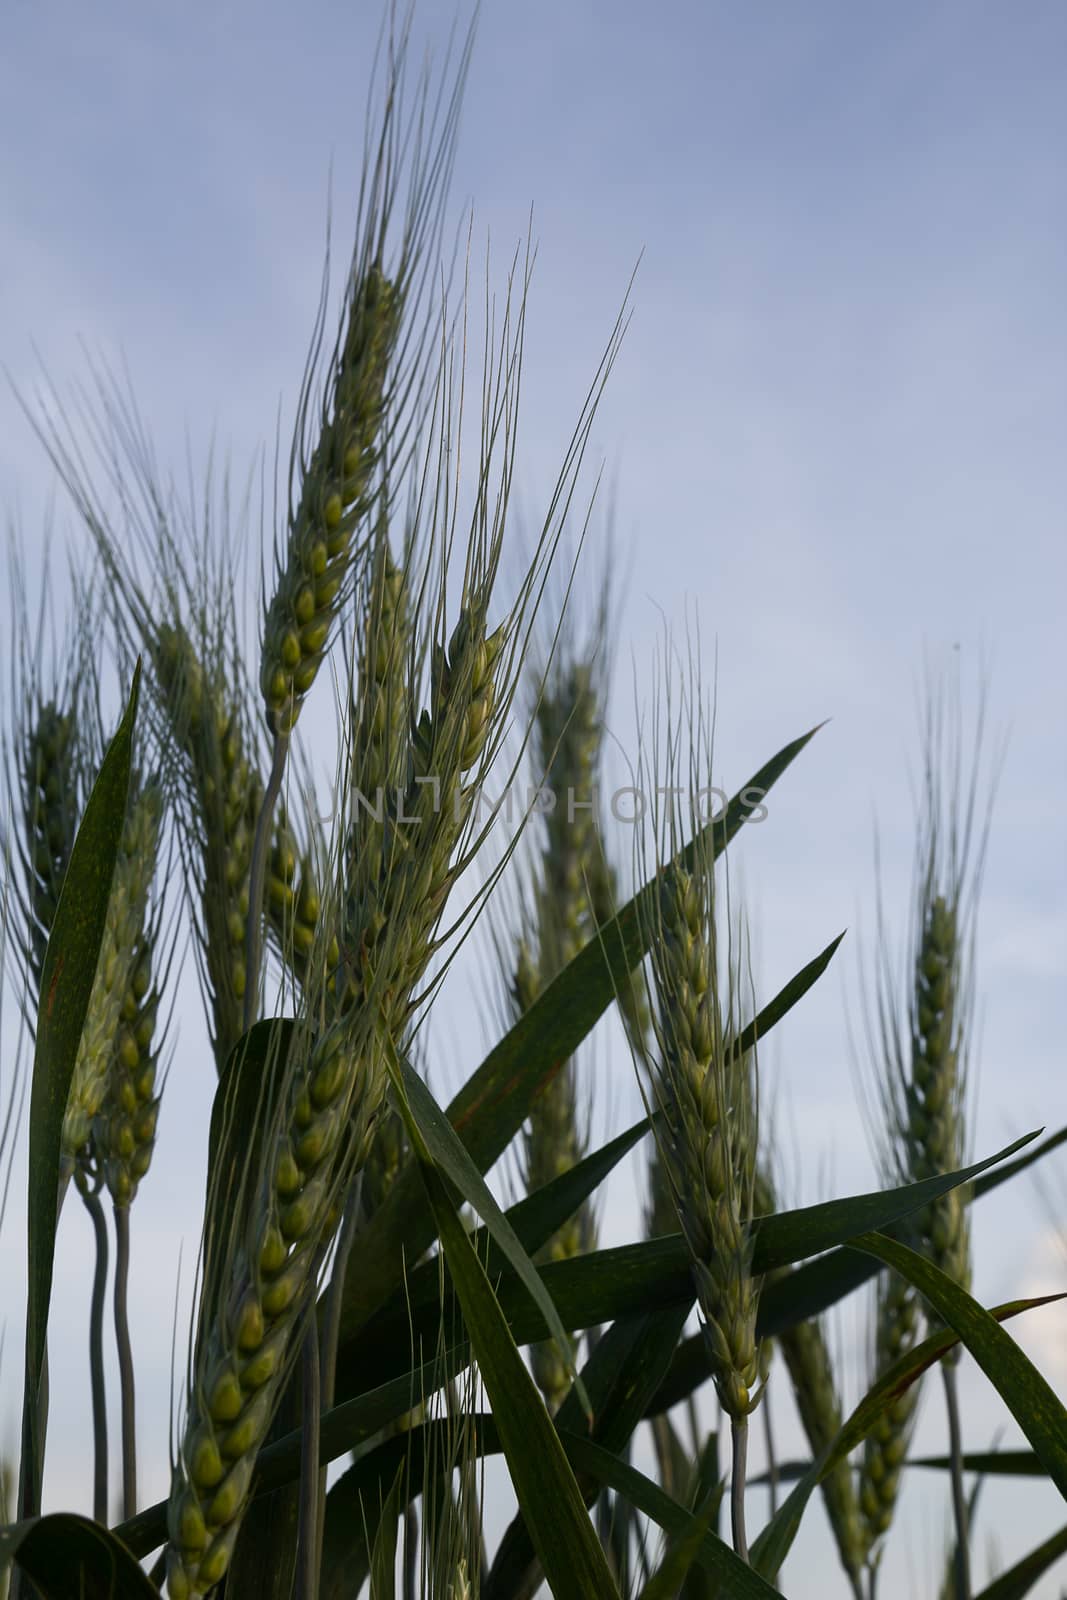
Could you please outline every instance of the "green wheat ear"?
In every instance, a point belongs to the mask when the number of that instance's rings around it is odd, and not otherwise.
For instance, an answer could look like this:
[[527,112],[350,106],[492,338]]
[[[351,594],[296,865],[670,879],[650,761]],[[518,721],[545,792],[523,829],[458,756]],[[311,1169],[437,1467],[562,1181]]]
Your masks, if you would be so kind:
[[160,623],[150,641],[168,737],[178,756],[182,802],[178,825],[184,830],[183,854],[190,892],[197,898],[198,952],[211,1018],[212,1040],[219,1071],[242,1032],[242,1008],[247,982],[245,952],[253,830],[262,795],[262,783],[248,750],[248,739],[239,696],[226,684],[224,663],[206,664],[180,620]]
[[132,804],[114,870],[103,939],[63,1121],[61,1139],[61,1168],[69,1175],[88,1144],[95,1120],[103,1105],[112,1069],[125,1000],[131,988],[138,947],[143,932],[162,817],[162,790],[151,785]]
[[[152,971],[159,954],[160,925],[158,915],[152,915],[146,897],[126,976],[106,1093],[93,1129],[93,1151],[115,1206],[129,1206],[150,1166],[155,1143],[160,1098],[157,1026],[160,1002],[159,977]],[[158,783],[145,786],[133,807],[129,832],[130,841],[141,852],[145,875],[150,884],[156,870],[163,808],[163,790]]]
[[277,736],[290,734],[327,651],[331,629],[352,586],[357,530],[373,503],[375,471],[380,457],[387,371],[399,334],[403,295],[375,263],[352,286],[347,313],[347,324],[324,408],[320,435],[304,474],[300,497],[290,522],[286,552],[264,623],[261,682],[270,728]]
[[[994,784],[991,780],[984,818],[977,813],[985,703],[977,719],[966,790],[962,712],[957,681],[950,700],[945,686],[928,692],[923,738],[923,761],[914,893],[907,967],[899,982],[891,960],[880,897],[878,929],[880,946],[874,1025],[868,1025],[867,1043],[880,1095],[882,1163],[889,1182],[912,1183],[965,1166],[968,1145],[966,1091],[971,1018],[974,928]],[[861,1470],[860,1495],[872,1565],[878,1564],[879,1544],[891,1524],[901,1470],[914,1426],[919,1387],[915,1384],[880,1420],[868,1439]],[[906,1220],[906,1240],[964,1287],[970,1285],[971,1267],[966,1190],[957,1188]],[[875,1330],[875,1377],[920,1339],[924,1317],[922,1300],[907,1284],[889,1272],[878,1288]],[[949,1367],[959,1359],[957,1348],[946,1359]]]

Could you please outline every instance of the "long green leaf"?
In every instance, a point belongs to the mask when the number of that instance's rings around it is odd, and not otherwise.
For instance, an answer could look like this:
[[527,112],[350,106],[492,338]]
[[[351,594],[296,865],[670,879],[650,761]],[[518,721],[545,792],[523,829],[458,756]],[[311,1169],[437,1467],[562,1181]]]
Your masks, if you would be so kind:
[[790,1211],[760,1220],[755,1225],[753,1270],[759,1273],[770,1272],[826,1250],[853,1232],[879,1230],[892,1227],[895,1223],[1009,1157],[1039,1135],[1030,1132],[995,1155],[958,1172],[938,1176],[896,1188],[856,1195]]
[[[1031,1450],[1010,1449],[981,1452],[966,1452],[962,1457],[963,1470],[987,1476],[998,1476],[1047,1478],[1047,1473],[1038,1456]],[[951,1470],[953,1465],[952,1458],[948,1456],[932,1456],[918,1457],[908,1456],[907,1463],[908,1467],[935,1469],[945,1471]]]
[[[647,951],[648,904],[655,891],[655,880],[644,886],[587,944],[547,987],[498,1044],[447,1108],[447,1114],[480,1172],[486,1172],[505,1149],[526,1118],[533,1100],[577,1049]],[[361,1271],[346,1297],[340,1338],[345,1343],[398,1286],[398,1262],[416,1260],[433,1240],[433,1224],[414,1164],[401,1173],[361,1241]],[[813,730],[785,747],[731,800],[722,817],[708,825],[708,843],[717,855],[725,848],[817,730]],[[690,862],[697,840],[680,853],[679,859]]]
[[703,1510],[691,1516],[688,1530],[673,1540],[660,1565],[641,1590],[638,1600],[677,1600],[691,1571],[698,1560],[705,1538],[709,1532],[717,1511],[715,1502],[710,1500]]
[[[882,1269],[879,1262],[842,1246],[766,1287],[761,1302],[761,1335],[769,1337],[801,1321],[809,1320],[829,1309],[874,1277]],[[1066,1126],[1013,1161],[979,1176],[968,1199],[978,1199],[992,1192],[1005,1182],[1018,1175],[1067,1142]]]
[[105,928],[112,878],[127,811],[133,735],[140,684],[140,665],[138,661],[126,710],[104,757],[74,841],[42,967],[30,1101],[28,1180],[28,1256],[20,1506],[21,1516],[33,1516],[39,1508],[45,1444],[41,1384],[53,1274],[55,1239],[59,1205],[61,1129]]
[[516,1495],[555,1600],[589,1600],[593,1596],[610,1597],[618,1592],[584,1505],[574,1475],[537,1390],[514,1343],[487,1276],[452,1205],[441,1178],[422,1142],[415,1118],[406,1118],[448,1266],[459,1296],[468,1332],[491,1405]]
[[[573,1366],[567,1337],[555,1306],[536,1268],[450,1123],[425,1084],[408,1062],[399,1060],[390,1043],[385,1040],[391,1072],[400,1074],[395,1087],[401,1089],[427,1149],[437,1169],[449,1179],[461,1198],[473,1207],[482,1218],[494,1242],[542,1315],[550,1335],[556,1342],[566,1361]],[[591,1420],[591,1410],[581,1380],[577,1377],[577,1391]]]
[[1023,1600],[1031,1591],[1034,1585],[1067,1550],[1067,1526],[1065,1526],[991,1583],[977,1596],[975,1600]]
[[32,1582],[40,1600],[158,1600],[158,1593],[127,1548],[109,1531],[85,1517],[68,1513],[56,1513],[0,1530],[0,1575],[8,1561],[13,1561]]
[[[828,1473],[867,1437],[877,1420],[900,1396],[960,1341],[952,1328],[944,1328],[931,1335],[887,1369],[841,1427],[839,1433],[807,1471],[750,1548],[753,1565],[768,1578],[776,1577],[793,1541],[809,1498]],[[1064,1298],[1057,1295],[1012,1302],[983,1314],[995,1323]]]
[[[576,1468],[593,1476],[601,1483],[616,1490],[675,1539],[684,1538],[691,1528],[691,1514],[644,1475],[592,1441],[571,1432],[561,1436],[569,1457]],[[780,1593],[713,1533],[707,1532],[700,1543],[697,1557],[704,1569],[727,1584],[730,1600],[772,1600]]]
[[952,1328],[997,1389],[1062,1495],[1067,1500],[1067,1412],[1055,1392],[996,1319],[932,1262],[898,1241],[868,1232],[855,1240],[853,1244],[891,1266],[919,1290],[942,1319]]

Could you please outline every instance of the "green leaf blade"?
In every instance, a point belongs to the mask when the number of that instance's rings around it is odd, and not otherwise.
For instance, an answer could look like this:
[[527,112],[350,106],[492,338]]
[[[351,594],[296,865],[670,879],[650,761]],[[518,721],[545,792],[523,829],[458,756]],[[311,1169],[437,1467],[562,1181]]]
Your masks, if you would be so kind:
[[28,1261],[20,1506],[22,1516],[33,1516],[39,1508],[44,1452],[44,1418],[40,1402],[60,1197],[60,1149],[62,1125],[106,923],[112,880],[126,815],[141,668],[138,661],[126,710],[101,764],[76,835],[43,962],[30,1099],[27,1245]]

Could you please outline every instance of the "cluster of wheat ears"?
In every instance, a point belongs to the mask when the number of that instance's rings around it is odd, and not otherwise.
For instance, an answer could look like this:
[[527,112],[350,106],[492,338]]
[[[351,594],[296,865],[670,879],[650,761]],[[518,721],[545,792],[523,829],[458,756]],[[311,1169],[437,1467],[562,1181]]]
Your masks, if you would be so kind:
[[[317,320],[253,663],[241,646],[238,550],[225,525],[166,486],[123,389],[105,378],[76,422],[56,403],[37,425],[86,532],[61,645],[49,653],[18,575],[7,728],[3,922],[5,988],[16,995],[33,1071],[13,1079],[1,1126],[6,1147],[28,1130],[28,1268],[22,1441],[3,1458],[0,1566],[18,1596],[354,1600],[354,1596],[556,1597],[771,1596],[808,1502],[820,1490],[842,1575],[823,1589],[872,1600],[909,1450],[920,1378],[939,1365],[945,1401],[952,1540],[922,1593],[972,1600],[969,1475],[1027,1471],[1067,1492],[1067,1413],[1002,1325],[1028,1304],[983,1309],[969,1294],[969,1205],[1065,1138],[1028,1139],[969,1167],[967,1085],[975,916],[989,810],[980,728],[966,737],[959,703],[935,685],[925,728],[912,920],[905,946],[883,927],[863,1015],[886,1188],[801,1209],[779,1210],[771,1143],[759,1120],[759,1048],[830,963],[836,939],[773,998],[756,1004],[747,927],[727,891],[724,852],[812,735],[790,742],[713,816],[695,800],[711,786],[710,717],[695,655],[667,649],[635,787],[655,796],[631,860],[614,860],[597,805],[615,609],[607,586],[589,607],[588,556],[562,557],[591,424],[624,328],[614,325],[536,537],[508,538],[529,262],[517,261],[501,315],[487,314],[473,464],[463,452],[467,286],[442,269],[445,201],[466,62],[406,92],[404,38],[387,47],[339,327],[330,343],[326,296]],[[176,1359],[170,1495],[162,1505],[139,1505],[134,1363],[128,1316],[131,1216],[196,1032],[172,1052],[175,983],[191,942],[217,1071],[192,1328]],[[78,1331],[49,1321],[56,1230],[74,1188],[92,1223],[97,1262],[88,1316],[93,1435],[92,1515],[42,1511],[50,1346]],[[487,907],[500,1039],[444,1109],[425,1081],[438,993],[460,939]],[[647,1112],[630,1130],[594,1148],[583,1040],[613,1006],[616,1043]],[[1028,1442],[1025,1451],[965,1453],[955,1386],[963,1347],[991,1379]],[[848,1415],[824,1313],[873,1279],[871,1386]],[[623,1247],[598,1248],[595,1197],[613,1169],[636,1152],[648,1161],[644,1237]],[[337,775],[326,807],[301,740],[305,701],[333,691],[338,737]],[[493,1553],[484,1540],[485,1461],[502,1456],[518,1510]],[[109,1528],[108,1295],[118,1356],[121,1520]],[[981,1591],[987,1600],[1022,1597],[1067,1547],[1066,1529]],[[578,802],[502,819],[480,801],[519,776]],[[804,1463],[777,1461],[768,1402],[787,1383],[811,1449]],[[483,1177],[512,1145],[523,1195],[504,1212]],[[749,1470],[749,1431],[759,1417],[764,1471]],[[110,681],[121,684],[126,710],[106,711]]]

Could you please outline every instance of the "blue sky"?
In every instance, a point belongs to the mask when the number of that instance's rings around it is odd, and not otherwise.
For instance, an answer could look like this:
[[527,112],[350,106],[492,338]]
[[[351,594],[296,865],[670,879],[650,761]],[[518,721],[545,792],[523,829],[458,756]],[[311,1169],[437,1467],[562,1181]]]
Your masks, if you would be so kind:
[[[485,3],[465,102],[449,219],[473,204],[476,253],[488,237],[497,284],[532,215],[538,253],[531,296],[519,468],[524,503],[544,497],[634,267],[633,318],[593,432],[591,455],[611,480],[629,580],[618,632],[612,730],[632,753],[634,678],[643,692],[661,627],[695,622],[718,659],[717,766],[731,789],[792,735],[830,717],[741,854],[767,988],[774,988],[846,924],[851,930],[837,966],[767,1052],[806,1195],[829,1165],[838,1189],[869,1183],[872,1171],[849,1071],[843,999],[871,930],[873,820],[882,828],[889,909],[904,912],[909,881],[916,686],[924,657],[960,661],[972,689],[983,649],[991,662],[990,718],[1010,736],[990,847],[978,951],[982,1032],[976,1145],[983,1154],[1029,1127],[1066,1122],[1061,1014],[1066,955],[1064,643],[1067,369],[1065,188],[1067,13],[1059,4],[675,4]],[[82,349],[124,359],[161,461],[182,470],[187,433],[201,456],[213,433],[241,472],[290,420],[319,286],[329,200],[340,242],[355,199],[376,5],[76,5],[7,0],[0,71],[0,361],[24,394],[43,367],[62,393],[87,374]],[[174,1194],[195,1173],[211,1079],[190,1004],[164,1118],[160,1155],[138,1207],[136,1248],[155,1288],[140,1311],[145,1443],[165,1425],[175,1233]],[[976,1228],[977,1291],[990,1301],[1063,1280],[1046,1215],[1032,1188],[1021,1187]],[[48,465],[8,387],[0,385],[0,477],[4,508],[32,547],[52,489]],[[1017,1555],[1063,1519],[1053,1497],[1000,1489],[987,1493],[978,1545]],[[947,1508],[941,1484],[910,1489],[894,1593],[922,1593],[923,1552],[938,1551]],[[1066,1384],[1062,1312],[1047,1312],[1021,1337],[1059,1388]],[[785,1589],[796,1600],[823,1594],[820,1529],[803,1537]],[[981,1378],[965,1388],[976,1444],[986,1444],[1000,1414]],[[71,1315],[82,1315],[78,1217],[62,1244]],[[441,43],[452,12],[422,4],[417,39]],[[615,1195],[604,1230],[633,1230],[632,1200]],[[863,1327],[850,1310],[840,1334],[851,1361]],[[455,1050],[463,1051],[462,969],[456,969]],[[4,1387],[13,1390],[17,1323],[9,1322]],[[18,1259],[16,1207],[0,1250]],[[77,533],[60,497],[56,527]]]

